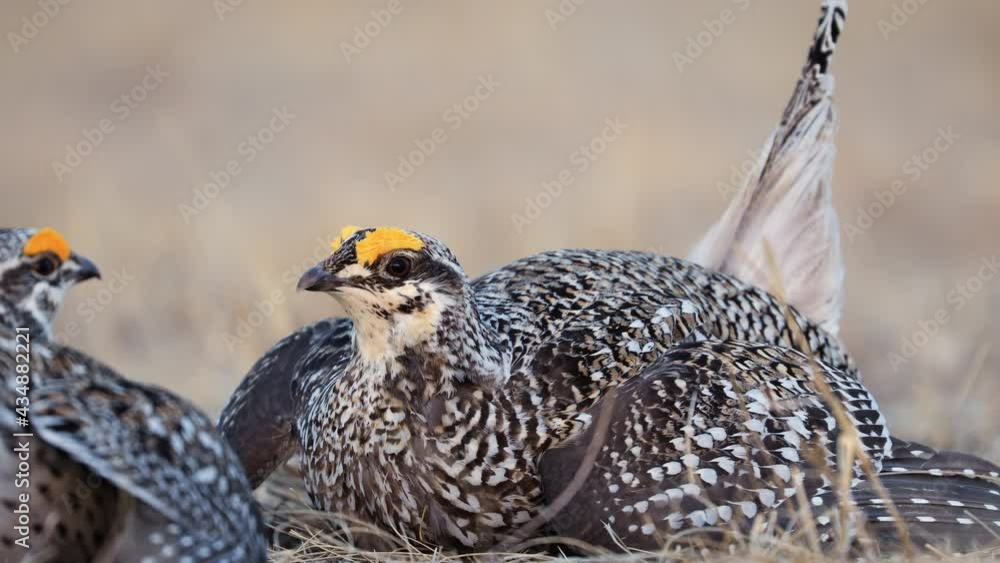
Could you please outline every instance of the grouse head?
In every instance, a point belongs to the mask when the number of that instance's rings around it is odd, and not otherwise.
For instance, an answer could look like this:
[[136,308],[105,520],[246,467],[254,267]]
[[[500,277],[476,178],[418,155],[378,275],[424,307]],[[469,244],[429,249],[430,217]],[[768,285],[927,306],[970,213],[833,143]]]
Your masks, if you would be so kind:
[[14,228],[10,229],[0,229],[0,317],[5,325],[29,328],[46,337],[50,336],[52,322],[61,304],[66,289],[82,281],[100,277],[99,271],[93,262],[71,251],[68,243],[63,236],[53,229]]
[[393,227],[363,228],[347,227],[333,244],[334,252],[326,259],[303,275],[298,284],[299,289],[329,293],[344,307],[360,333],[380,331],[402,346],[413,345],[428,339],[447,324],[448,319],[466,311],[469,300],[469,280],[453,253],[439,241],[429,236]]

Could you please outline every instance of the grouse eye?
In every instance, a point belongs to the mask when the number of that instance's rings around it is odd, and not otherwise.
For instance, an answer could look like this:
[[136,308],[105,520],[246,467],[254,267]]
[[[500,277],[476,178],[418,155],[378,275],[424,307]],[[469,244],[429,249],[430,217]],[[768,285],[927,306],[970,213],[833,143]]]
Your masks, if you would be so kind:
[[43,256],[34,262],[33,269],[36,274],[43,277],[49,277],[57,270],[58,264],[54,258],[50,256]]
[[406,256],[395,256],[389,260],[385,267],[385,271],[390,275],[397,278],[402,278],[408,275],[412,268],[412,262],[410,258]]

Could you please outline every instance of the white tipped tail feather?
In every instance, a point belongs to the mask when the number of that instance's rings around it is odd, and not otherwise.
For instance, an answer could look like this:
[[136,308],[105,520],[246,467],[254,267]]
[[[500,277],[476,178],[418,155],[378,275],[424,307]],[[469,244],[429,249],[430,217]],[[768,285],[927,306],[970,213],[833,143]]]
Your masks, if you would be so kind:
[[[769,290],[783,289],[785,299],[832,334],[837,334],[842,306],[844,268],[840,248],[838,219],[832,205],[832,178],[835,153],[834,138],[838,121],[832,98],[834,82],[828,68],[847,14],[846,0],[823,1],[823,8],[814,39],[797,85],[777,127],[765,144],[763,157],[729,205],[721,219],[696,246],[689,259],[735,276]],[[777,271],[769,265],[767,246],[774,255]]]

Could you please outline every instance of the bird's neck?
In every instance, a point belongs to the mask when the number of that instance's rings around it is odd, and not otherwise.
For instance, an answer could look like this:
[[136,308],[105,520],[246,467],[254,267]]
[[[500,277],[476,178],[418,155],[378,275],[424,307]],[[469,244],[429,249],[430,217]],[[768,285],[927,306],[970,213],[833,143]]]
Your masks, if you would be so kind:
[[495,388],[501,386],[509,378],[510,360],[498,347],[496,335],[482,320],[473,300],[463,295],[457,298],[440,298],[420,312],[393,316],[389,318],[373,317],[355,321],[355,355],[352,361],[355,375],[368,379],[371,385],[393,385],[400,379],[412,380],[423,391],[420,395],[429,396],[440,393],[451,394],[458,385],[471,384]]
[[28,301],[29,307],[25,307],[23,303],[16,306],[0,301],[0,330],[8,330],[13,331],[19,328],[26,328],[32,340],[43,341],[51,339],[51,319],[32,301]]

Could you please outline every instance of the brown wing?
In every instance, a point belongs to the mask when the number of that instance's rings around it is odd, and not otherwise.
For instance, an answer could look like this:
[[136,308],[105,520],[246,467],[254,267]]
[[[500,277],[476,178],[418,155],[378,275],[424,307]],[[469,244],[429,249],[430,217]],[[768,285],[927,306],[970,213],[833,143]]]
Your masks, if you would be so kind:
[[219,419],[219,429],[239,457],[254,488],[258,487],[277,467],[289,459],[297,449],[295,427],[298,405],[296,397],[308,396],[308,387],[318,381],[339,376],[351,352],[352,324],[347,318],[325,320],[306,327],[282,339],[255,363],[225,405]]

